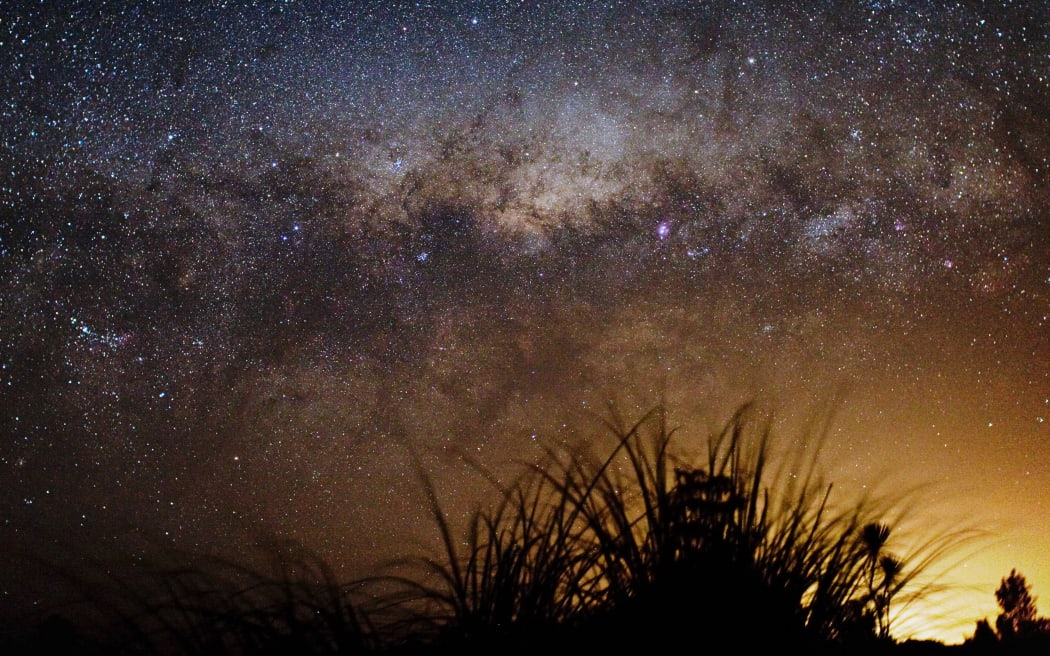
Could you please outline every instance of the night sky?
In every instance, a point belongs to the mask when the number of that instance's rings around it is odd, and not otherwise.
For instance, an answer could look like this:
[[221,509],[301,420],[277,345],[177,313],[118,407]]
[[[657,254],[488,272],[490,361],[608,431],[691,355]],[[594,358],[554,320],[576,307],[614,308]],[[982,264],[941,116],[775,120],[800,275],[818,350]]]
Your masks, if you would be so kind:
[[[1043,2],[582,2],[13,2],[0,11],[0,548],[64,563],[90,553],[131,553],[148,543],[236,555],[266,533],[299,540],[354,578],[384,558],[437,537],[421,498],[411,452],[433,473],[455,519],[489,491],[463,457],[501,472],[540,454],[540,443],[583,440],[611,400],[632,415],[665,398],[684,435],[698,439],[744,401],[755,399],[785,421],[780,445],[810,449],[814,435],[790,430],[808,412],[837,403],[822,458],[839,491],[924,489],[905,526],[921,533],[948,518],[988,530],[988,541],[950,570],[956,594],[909,630],[956,643],[995,608],[994,588],[1015,567],[1050,601],[1050,5]],[[43,597],[9,561],[0,575],[0,604],[13,608]]]

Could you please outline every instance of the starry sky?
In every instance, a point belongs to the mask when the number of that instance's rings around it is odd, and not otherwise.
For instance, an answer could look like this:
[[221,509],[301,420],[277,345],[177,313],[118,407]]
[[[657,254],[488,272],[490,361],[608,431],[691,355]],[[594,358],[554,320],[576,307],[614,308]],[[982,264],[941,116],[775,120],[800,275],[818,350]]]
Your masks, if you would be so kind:
[[[776,409],[788,448],[805,448],[814,437],[789,428],[812,409],[835,405],[822,456],[839,490],[924,489],[910,526],[920,531],[948,517],[980,525],[989,540],[951,567],[956,594],[910,630],[956,643],[995,608],[994,587],[1015,566],[1050,600],[1050,78],[1050,6],[1043,2],[769,1],[162,2],[13,2],[0,15],[0,547],[50,560],[135,550],[145,543],[236,554],[262,533],[299,540],[354,577],[391,552],[425,542],[430,529],[410,454],[432,471],[453,518],[466,514],[486,491],[464,456],[499,472],[538,455],[540,442],[581,440],[609,401],[637,413],[664,398],[685,435],[698,439],[747,399]],[[0,605],[31,604],[41,593],[5,572],[0,583]]]

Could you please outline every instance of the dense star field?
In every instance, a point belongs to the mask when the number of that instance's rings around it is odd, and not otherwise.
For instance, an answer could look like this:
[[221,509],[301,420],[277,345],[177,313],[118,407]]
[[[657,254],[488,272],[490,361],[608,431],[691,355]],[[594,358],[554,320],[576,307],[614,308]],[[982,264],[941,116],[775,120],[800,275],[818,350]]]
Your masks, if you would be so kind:
[[[465,454],[497,471],[539,454],[539,442],[580,440],[611,399],[633,414],[666,397],[684,432],[699,435],[742,401],[758,398],[788,422],[832,399],[840,402],[824,448],[831,478],[845,490],[930,484],[912,528],[956,515],[989,530],[990,544],[954,567],[955,600],[910,629],[955,642],[995,608],[995,584],[1014,566],[1050,596],[1050,168],[1050,5],[1040,2],[713,2],[18,2],[4,5],[0,26],[0,548],[64,564],[89,554],[133,553],[148,542],[239,555],[261,534],[293,538],[315,549],[350,577],[433,536],[410,455],[416,453],[456,513],[468,511],[489,489],[461,459]],[[26,564],[1,574],[0,603],[14,609],[44,596],[21,578]],[[814,436],[785,429],[785,447],[811,448]]]

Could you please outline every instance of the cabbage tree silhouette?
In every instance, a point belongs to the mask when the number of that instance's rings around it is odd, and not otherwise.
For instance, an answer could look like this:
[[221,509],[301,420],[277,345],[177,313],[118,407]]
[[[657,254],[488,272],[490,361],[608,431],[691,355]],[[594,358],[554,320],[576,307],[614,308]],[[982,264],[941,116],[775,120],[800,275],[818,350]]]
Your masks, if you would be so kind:
[[869,610],[875,623],[877,637],[885,639],[890,637],[889,605],[894,592],[894,585],[903,568],[903,563],[895,556],[885,553],[885,546],[890,536],[891,528],[883,523],[874,522],[865,525],[861,531],[860,538],[867,559],[868,573],[867,585]]

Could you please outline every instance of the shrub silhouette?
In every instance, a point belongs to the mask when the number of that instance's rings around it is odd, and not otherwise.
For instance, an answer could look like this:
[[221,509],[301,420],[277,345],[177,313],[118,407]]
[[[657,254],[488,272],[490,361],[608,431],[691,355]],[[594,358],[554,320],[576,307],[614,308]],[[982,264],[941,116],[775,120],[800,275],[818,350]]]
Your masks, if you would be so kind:
[[1031,593],[1031,588],[1025,577],[1014,569],[1008,576],[1003,578],[995,593],[1001,611],[996,620],[996,627],[999,638],[1007,641],[1039,633],[1050,633],[1050,620],[1038,617],[1036,599]]
[[1050,653],[1050,619],[1039,617],[1036,606],[1036,597],[1032,595],[1031,588],[1023,574],[1012,568],[1009,575],[1003,578],[995,592],[1000,611],[996,618],[994,629],[987,619],[977,620],[974,634],[967,639],[965,646],[968,652],[974,654],[996,654],[1039,655]]

